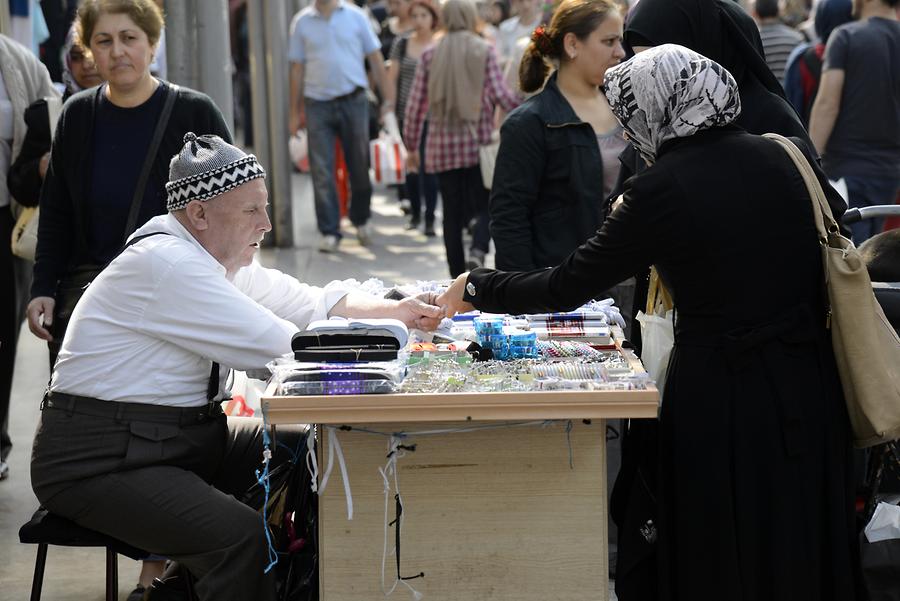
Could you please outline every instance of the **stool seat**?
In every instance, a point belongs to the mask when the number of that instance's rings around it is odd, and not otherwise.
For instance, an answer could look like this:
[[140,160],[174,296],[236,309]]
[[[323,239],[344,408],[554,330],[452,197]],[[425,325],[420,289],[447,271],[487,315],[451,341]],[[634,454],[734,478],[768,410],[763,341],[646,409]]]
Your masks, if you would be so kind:
[[147,558],[151,554],[128,544],[117,539],[83,527],[70,520],[54,514],[43,508],[39,508],[32,517],[30,521],[21,527],[19,531],[19,538],[21,543],[30,544],[45,544],[59,546],[82,547],[104,547],[136,560]]
[[118,580],[117,557],[119,553],[136,560],[145,559],[151,554],[114,538],[81,526],[70,520],[54,514],[43,508],[39,508],[28,522],[19,529],[19,538],[21,543],[38,545],[31,595],[30,601],[40,601],[41,596],[48,549],[49,545],[75,547],[98,547],[106,549],[106,601],[116,601],[118,592]]

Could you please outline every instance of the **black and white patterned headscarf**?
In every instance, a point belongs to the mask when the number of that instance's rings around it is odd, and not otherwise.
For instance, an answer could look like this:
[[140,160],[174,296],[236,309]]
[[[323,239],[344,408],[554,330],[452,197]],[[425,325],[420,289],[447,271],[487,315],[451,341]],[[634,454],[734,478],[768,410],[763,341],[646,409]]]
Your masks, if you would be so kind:
[[731,74],[719,64],[687,48],[674,44],[665,44],[642,52],[627,61],[608,70],[605,77],[604,87],[611,109],[621,124],[631,142],[649,164],[654,162],[660,146],[670,139],[690,136],[699,131],[728,124],[734,121],[740,113],[741,106],[738,86]]

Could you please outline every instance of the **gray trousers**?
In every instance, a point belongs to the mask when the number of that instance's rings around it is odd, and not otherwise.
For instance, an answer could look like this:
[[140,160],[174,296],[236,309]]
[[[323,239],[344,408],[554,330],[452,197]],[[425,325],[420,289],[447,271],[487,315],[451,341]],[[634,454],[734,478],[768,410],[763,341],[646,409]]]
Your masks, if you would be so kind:
[[[178,561],[196,577],[196,590],[201,600],[270,600],[275,598],[272,577],[263,573],[267,564],[266,541],[260,514],[236,500],[255,480],[254,470],[262,466],[262,421],[250,418],[227,418],[223,415],[204,416],[194,410],[116,403],[127,408],[116,416],[107,416],[93,404],[54,402],[43,409],[34,444],[32,460],[32,485],[39,500],[48,510],[152,553]],[[278,429],[278,440],[294,449],[303,436],[302,428]],[[274,449],[273,468],[290,457],[288,452]]]

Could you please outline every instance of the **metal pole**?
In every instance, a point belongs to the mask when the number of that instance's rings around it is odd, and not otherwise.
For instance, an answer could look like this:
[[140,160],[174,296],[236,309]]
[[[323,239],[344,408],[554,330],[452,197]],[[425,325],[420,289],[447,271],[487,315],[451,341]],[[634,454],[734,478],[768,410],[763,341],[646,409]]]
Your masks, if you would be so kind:
[[289,18],[286,3],[282,0],[265,0],[263,4],[263,13],[266,32],[266,65],[268,104],[268,132],[270,155],[270,195],[272,199],[276,244],[280,247],[290,247],[294,245],[293,234],[291,168],[288,146],[289,101],[288,88],[289,77],[287,55]]
[[[254,0],[247,2],[247,16],[249,47],[250,71],[250,84],[252,104],[252,118],[254,134],[254,152],[269,176],[267,182],[269,189],[273,191],[273,170],[270,158],[269,129],[268,120],[268,101],[266,67],[265,55],[266,51],[263,9],[261,2]],[[269,236],[264,239],[264,245],[271,246],[281,227],[277,220],[272,218],[273,236]]]
[[222,113],[230,132],[234,129],[233,113],[232,64],[230,42],[228,4],[227,0],[193,0],[184,4],[192,4],[196,15],[199,77],[201,90],[211,97]]
[[198,56],[194,35],[196,15],[194,2],[184,0],[166,1],[166,41],[167,75],[170,81],[193,89],[200,89],[197,66]]

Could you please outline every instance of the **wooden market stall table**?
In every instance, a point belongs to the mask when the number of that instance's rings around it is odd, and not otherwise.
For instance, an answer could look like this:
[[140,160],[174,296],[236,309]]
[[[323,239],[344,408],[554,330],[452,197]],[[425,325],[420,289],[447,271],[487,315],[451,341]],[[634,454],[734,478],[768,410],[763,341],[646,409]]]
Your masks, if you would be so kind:
[[[400,572],[403,577],[425,575],[405,582],[423,595],[423,601],[548,601],[608,600],[606,419],[657,417],[659,394],[654,386],[641,391],[556,391],[325,396],[271,396],[271,389],[261,402],[269,424],[320,424],[317,459],[320,483],[328,459],[330,436],[336,436],[346,464],[353,509],[353,519],[348,521],[348,505],[338,461],[319,500],[320,600],[325,601],[375,601],[383,598],[382,575],[389,590],[397,577],[394,525],[384,526],[396,517],[393,487],[389,492],[386,511],[385,481],[378,469],[385,469],[392,433],[411,433],[401,439],[405,449],[396,464],[403,511]],[[412,599],[412,592],[401,582],[390,598]],[[632,353],[625,351],[635,370],[644,371]],[[450,431],[422,436],[414,433],[435,430]]]

